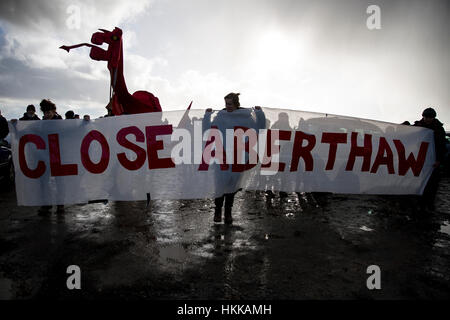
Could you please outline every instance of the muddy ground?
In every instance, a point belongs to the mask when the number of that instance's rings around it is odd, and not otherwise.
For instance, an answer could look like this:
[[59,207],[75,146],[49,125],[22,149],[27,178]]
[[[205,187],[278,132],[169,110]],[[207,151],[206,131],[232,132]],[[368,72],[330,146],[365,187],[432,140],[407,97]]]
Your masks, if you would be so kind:
[[[287,199],[267,198],[264,192],[239,192],[236,199],[233,225],[213,224],[212,217],[214,204],[212,200],[153,201],[147,210],[145,202],[113,202],[66,206],[65,216],[56,216],[55,211],[48,217],[38,216],[35,207],[17,207],[14,190],[0,192],[0,299],[54,298],[63,299],[316,299],[450,299],[450,177],[441,181],[434,213],[418,212],[416,197],[315,194],[290,194]],[[381,270],[381,290],[368,290],[365,282],[369,276],[366,272],[368,265],[378,265]],[[81,269],[81,290],[67,290],[68,265],[78,265]]]

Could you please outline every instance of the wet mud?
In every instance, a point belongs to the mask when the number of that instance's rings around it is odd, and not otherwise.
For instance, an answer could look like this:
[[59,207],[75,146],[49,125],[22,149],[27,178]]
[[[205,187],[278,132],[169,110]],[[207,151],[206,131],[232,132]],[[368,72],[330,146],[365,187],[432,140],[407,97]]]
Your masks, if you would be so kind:
[[[214,200],[152,201],[148,209],[145,202],[113,202],[66,206],[64,215],[57,215],[55,206],[49,216],[38,216],[36,207],[17,207],[14,190],[0,191],[0,299],[237,299],[450,299],[450,177],[441,179],[434,212],[418,211],[418,198],[413,196],[385,196],[290,193],[286,198],[275,194],[269,197],[263,192],[242,191],[237,194],[233,212],[234,224],[230,226],[213,222]],[[75,264],[81,268],[81,290],[68,290],[66,283],[68,276],[66,268]],[[368,290],[366,283],[369,276],[366,269],[371,265],[378,265],[381,271],[381,290]]]

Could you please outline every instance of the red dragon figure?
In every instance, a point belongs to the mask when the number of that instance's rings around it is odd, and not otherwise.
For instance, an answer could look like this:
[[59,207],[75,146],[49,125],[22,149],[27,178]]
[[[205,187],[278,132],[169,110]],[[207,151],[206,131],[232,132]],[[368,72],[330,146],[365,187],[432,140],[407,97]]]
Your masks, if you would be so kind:
[[[99,61],[107,61],[110,74],[110,83],[112,91],[109,107],[114,115],[129,114],[134,114],[150,112],[161,112],[162,110],[158,98],[151,93],[146,91],[136,91],[131,95],[128,91],[124,78],[123,71],[123,58],[122,35],[122,30],[116,27],[112,32],[102,29],[98,29],[102,32],[97,32],[92,35],[91,41],[93,44],[86,43],[70,46],[61,46],[60,48],[69,52],[71,49],[86,46],[91,47],[90,54],[91,59]],[[94,45],[101,45],[106,42],[109,48],[106,50]]]

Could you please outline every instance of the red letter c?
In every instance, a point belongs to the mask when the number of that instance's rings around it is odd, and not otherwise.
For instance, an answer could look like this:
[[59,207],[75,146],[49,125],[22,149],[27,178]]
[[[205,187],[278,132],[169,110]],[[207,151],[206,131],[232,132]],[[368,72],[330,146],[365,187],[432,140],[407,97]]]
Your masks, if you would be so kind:
[[46,169],[45,163],[42,160],[38,161],[38,166],[34,169],[30,169],[27,164],[25,156],[25,146],[27,143],[31,143],[35,144],[38,150],[41,150],[46,148],[44,140],[39,136],[32,134],[28,134],[21,137],[19,143],[19,160],[20,168],[24,175],[29,178],[36,179],[42,176]]

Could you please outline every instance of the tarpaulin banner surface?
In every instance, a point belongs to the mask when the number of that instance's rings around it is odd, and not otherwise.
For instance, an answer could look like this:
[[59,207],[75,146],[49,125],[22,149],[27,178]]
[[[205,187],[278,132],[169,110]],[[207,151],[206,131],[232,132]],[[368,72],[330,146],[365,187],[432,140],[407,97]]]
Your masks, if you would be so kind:
[[17,204],[29,206],[80,203],[101,199],[130,201],[147,199],[147,193],[154,199],[186,199],[211,198],[240,190],[266,190],[292,192],[325,192],[363,194],[421,194],[432,172],[435,159],[433,131],[427,129],[370,120],[299,111],[267,108],[257,109],[242,108],[231,112],[224,110],[209,112],[202,110],[174,111],[101,118],[89,121],[74,120],[19,121],[9,124],[16,177]]

